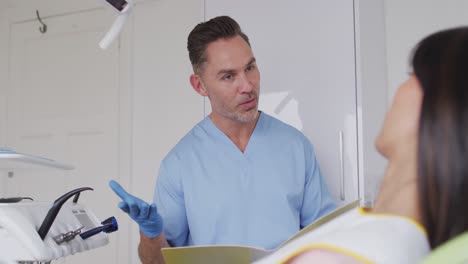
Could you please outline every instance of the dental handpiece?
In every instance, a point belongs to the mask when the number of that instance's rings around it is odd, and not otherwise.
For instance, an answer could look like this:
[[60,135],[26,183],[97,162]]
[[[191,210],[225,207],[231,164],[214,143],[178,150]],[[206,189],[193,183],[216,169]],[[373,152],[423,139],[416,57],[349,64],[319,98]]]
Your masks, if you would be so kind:
[[65,233],[63,233],[54,237],[53,238],[54,241],[59,245],[65,242],[67,242],[73,240],[77,235],[81,233],[81,231],[84,227],[82,225],[81,227],[75,230],[70,231]]
[[102,222],[101,221],[102,226],[96,227],[92,229],[86,231],[80,234],[81,239],[86,239],[97,234],[101,232],[109,233],[114,232],[118,230],[118,225],[117,221],[114,217],[110,217]]

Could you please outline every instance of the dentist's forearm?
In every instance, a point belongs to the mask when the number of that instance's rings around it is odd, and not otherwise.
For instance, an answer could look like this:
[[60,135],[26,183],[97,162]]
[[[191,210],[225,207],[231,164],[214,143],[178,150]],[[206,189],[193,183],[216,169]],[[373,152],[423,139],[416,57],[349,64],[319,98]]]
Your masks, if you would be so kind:
[[162,254],[161,249],[169,246],[165,238],[164,232],[156,237],[152,238],[148,237],[141,232],[140,233],[140,243],[138,247],[138,251],[140,259],[143,264],[165,264]]

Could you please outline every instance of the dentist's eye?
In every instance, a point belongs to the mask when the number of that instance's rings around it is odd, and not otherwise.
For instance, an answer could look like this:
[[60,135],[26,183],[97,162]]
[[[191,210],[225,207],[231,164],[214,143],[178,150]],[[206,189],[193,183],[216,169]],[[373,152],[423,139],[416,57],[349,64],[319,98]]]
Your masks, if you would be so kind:
[[232,74],[229,74],[225,75],[221,78],[224,80],[230,80],[234,77],[233,76]]

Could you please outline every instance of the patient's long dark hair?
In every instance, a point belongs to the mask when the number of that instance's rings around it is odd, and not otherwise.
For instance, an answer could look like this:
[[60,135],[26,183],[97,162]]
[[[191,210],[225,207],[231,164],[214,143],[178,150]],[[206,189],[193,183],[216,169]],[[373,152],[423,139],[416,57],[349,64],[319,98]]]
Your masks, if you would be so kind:
[[430,243],[433,248],[461,233],[468,230],[468,27],[462,27],[438,32],[429,36],[421,41],[416,48],[412,60],[413,70],[422,87],[424,95],[419,126],[418,165],[419,201],[424,225],[428,232]]

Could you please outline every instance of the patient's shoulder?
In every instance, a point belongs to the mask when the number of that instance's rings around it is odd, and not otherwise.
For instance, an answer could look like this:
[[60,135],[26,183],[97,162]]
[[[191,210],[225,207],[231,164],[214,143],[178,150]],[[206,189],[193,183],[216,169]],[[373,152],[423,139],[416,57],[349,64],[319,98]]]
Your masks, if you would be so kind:
[[346,263],[353,264],[361,264],[366,262],[361,261],[356,257],[326,249],[312,249],[305,251],[294,257],[285,263],[288,264],[313,263],[332,264]]

